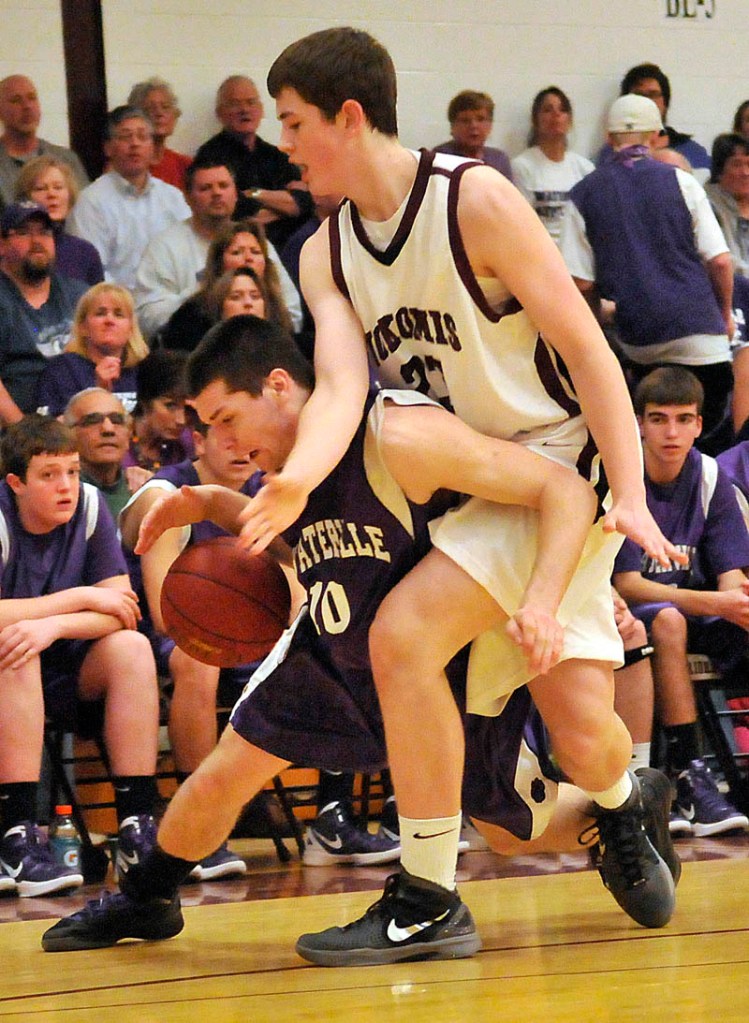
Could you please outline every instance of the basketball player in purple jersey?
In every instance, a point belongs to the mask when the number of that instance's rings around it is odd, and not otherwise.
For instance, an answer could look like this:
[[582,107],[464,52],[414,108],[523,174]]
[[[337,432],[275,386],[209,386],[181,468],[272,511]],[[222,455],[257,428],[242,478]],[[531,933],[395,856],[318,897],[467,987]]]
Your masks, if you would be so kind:
[[[543,561],[548,550],[559,554],[546,582],[562,593],[577,563],[596,504],[590,485],[570,470],[506,442],[480,436],[428,398],[413,392],[384,391],[367,397],[365,415],[347,451],[333,472],[313,491],[300,519],[284,534],[309,601],[307,607],[254,674],[217,746],[173,798],[162,823],[155,852],[140,871],[128,873],[122,894],[109,895],[54,926],[42,939],[48,952],[108,946],[125,937],[168,938],[183,927],[176,887],[201,857],[225,839],[245,801],[292,760],[336,770],[376,770],[386,758],[382,720],[369,664],[367,641],[370,624],[384,596],[427,553],[433,494],[456,478],[496,499],[521,501],[538,510],[542,523],[539,557]],[[591,824],[591,801],[568,787],[558,806],[556,775],[550,768],[541,724],[525,686],[514,691],[497,717],[466,715],[467,752],[463,802],[496,850],[509,853],[579,848],[578,835]],[[313,388],[312,372],[291,341],[276,328],[252,317],[237,317],[214,329],[191,357],[189,386],[202,419],[237,451],[247,451],[268,474],[283,467]],[[435,955],[455,957],[471,954],[480,945],[471,915],[455,893],[445,893],[443,911],[450,921],[419,928],[423,908],[418,897],[398,914],[388,936],[390,961]],[[199,486],[165,496],[143,520],[138,551],[148,550],[164,532],[208,517],[235,532],[248,498],[216,486]],[[676,878],[679,869],[664,820],[671,793],[666,778],[649,770],[641,778],[656,809],[646,824]],[[665,924],[674,907],[672,882],[670,900],[661,900],[656,916],[648,896],[638,903],[610,884],[614,896],[631,916],[648,927]],[[526,653],[542,668],[556,658],[562,636],[558,625],[550,645],[545,634]],[[455,696],[464,704],[466,664],[457,659],[448,667]],[[381,962],[381,947],[358,949],[356,963]],[[336,961],[309,949],[301,939],[297,951],[314,962]],[[411,889],[433,895],[431,882],[412,879]],[[650,848],[651,866],[662,869],[660,857]],[[579,508],[579,517],[564,514],[570,503]],[[394,874],[388,890],[400,882]]]
[[[299,165],[311,190],[349,197],[306,244],[301,259],[301,283],[316,325],[316,385],[289,459],[245,514],[242,543],[258,551],[299,516],[309,494],[339,460],[357,426],[367,386],[367,349],[383,384],[420,390],[453,408],[461,419],[481,433],[512,440],[576,469],[603,490],[602,459],[611,493],[560,610],[537,563],[537,521],[531,511],[498,510],[474,500],[443,521],[433,535],[435,548],[384,601],[370,634],[372,664],[386,727],[388,750],[401,818],[402,880],[376,912],[384,920],[412,896],[410,877],[434,884],[434,904],[421,894],[422,922],[431,921],[454,888],[463,754],[460,718],[442,670],[457,650],[473,639],[468,709],[492,714],[515,686],[529,682],[563,770],[609,814],[604,871],[621,879],[640,900],[645,886],[654,902],[671,898],[664,872],[650,878],[645,847],[639,849],[641,797],[627,769],[632,742],[613,709],[613,668],[621,656],[607,584],[621,533],[632,537],[660,562],[676,554],[646,509],[637,430],[623,376],[589,309],[576,290],[553,243],[515,189],[490,167],[457,158],[408,151],[397,140],[395,71],[387,51],[368,34],[347,27],[315,33],[288,47],[271,68],[267,82],[282,123],[281,148]],[[548,671],[522,655],[521,636],[552,634],[557,613],[565,627],[565,648]],[[339,937],[335,932],[319,938],[321,949],[334,953]],[[354,931],[336,962],[350,962]],[[359,935],[364,945],[370,940],[368,916]],[[527,588],[532,565],[536,582]]]

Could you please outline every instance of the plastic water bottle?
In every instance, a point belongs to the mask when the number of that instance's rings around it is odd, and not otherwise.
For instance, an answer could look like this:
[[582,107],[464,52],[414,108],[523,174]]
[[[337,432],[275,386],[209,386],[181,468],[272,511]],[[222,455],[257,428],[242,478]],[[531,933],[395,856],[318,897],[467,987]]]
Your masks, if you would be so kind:
[[72,807],[68,805],[57,805],[55,809],[55,816],[50,826],[49,833],[50,843],[56,859],[59,863],[72,870],[80,871],[81,838],[72,816]]

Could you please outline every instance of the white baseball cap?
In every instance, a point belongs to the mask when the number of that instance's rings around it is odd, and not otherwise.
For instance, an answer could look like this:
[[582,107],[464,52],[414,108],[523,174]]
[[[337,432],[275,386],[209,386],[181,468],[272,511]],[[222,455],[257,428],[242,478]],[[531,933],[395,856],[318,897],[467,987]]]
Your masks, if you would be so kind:
[[649,98],[636,94],[627,94],[617,99],[610,108],[608,118],[608,132],[612,134],[628,133],[663,132],[663,127],[659,110],[655,103]]

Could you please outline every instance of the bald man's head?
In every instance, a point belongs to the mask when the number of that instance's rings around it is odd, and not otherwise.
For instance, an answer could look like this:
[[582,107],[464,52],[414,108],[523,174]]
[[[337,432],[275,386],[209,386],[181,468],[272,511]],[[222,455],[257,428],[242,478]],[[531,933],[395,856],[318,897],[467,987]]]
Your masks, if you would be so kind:
[[6,134],[16,137],[35,137],[41,118],[40,104],[36,88],[30,79],[22,75],[11,75],[0,81],[0,119],[3,123]]

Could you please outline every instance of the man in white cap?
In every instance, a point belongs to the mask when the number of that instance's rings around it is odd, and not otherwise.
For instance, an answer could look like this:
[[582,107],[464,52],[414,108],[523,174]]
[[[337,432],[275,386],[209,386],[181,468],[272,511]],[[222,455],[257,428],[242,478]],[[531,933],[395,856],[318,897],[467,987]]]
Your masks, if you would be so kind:
[[560,246],[571,275],[595,309],[601,297],[615,303],[618,340],[637,380],[658,364],[685,365],[699,378],[705,390],[703,450],[710,450],[711,435],[724,417],[726,399],[733,385],[729,341],[733,331],[731,307],[733,280],[728,247],[702,186],[687,172],[650,158],[664,127],[656,104],[646,97],[630,93],[614,101],[608,117],[609,158],[573,188]]

